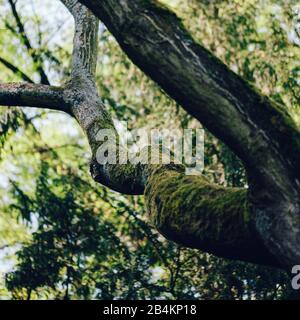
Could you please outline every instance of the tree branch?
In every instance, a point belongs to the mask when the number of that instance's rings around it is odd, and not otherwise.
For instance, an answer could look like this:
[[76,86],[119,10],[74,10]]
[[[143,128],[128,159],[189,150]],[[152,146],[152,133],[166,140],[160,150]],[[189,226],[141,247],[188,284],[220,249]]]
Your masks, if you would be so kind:
[[91,76],[93,80],[96,72],[97,56],[98,42],[97,40],[99,24],[99,20],[95,17],[91,11],[81,4],[76,0],[62,0],[62,2],[68,9],[73,16],[75,21],[75,32],[73,44],[72,71],[72,77]]
[[59,87],[50,86],[24,83],[13,83],[9,84],[0,84],[0,105],[9,106],[19,106],[40,108],[44,108],[61,111],[71,114],[69,105],[65,102],[64,95],[64,90]]

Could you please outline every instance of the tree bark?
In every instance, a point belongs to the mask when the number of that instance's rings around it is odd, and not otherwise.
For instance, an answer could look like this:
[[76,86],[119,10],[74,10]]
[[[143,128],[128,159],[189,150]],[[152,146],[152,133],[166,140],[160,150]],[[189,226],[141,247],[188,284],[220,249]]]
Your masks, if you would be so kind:
[[27,83],[19,83],[1,84],[0,82],[0,105],[13,106],[26,106],[38,108],[42,108],[41,107],[65,112],[71,114],[70,106],[66,102],[64,98],[64,89],[59,87]]

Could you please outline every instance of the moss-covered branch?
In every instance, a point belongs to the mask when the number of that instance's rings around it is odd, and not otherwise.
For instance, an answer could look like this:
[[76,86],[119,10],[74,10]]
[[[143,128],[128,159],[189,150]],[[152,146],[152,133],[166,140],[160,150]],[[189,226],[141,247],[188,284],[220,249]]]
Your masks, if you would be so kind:
[[263,245],[251,222],[251,206],[248,197],[248,190],[240,188],[226,188],[210,183],[204,176],[187,176],[183,173],[167,168],[161,167],[153,173],[147,184],[145,192],[147,209],[150,219],[157,229],[169,239],[186,246],[199,249],[222,257],[275,266],[279,266],[279,264]]

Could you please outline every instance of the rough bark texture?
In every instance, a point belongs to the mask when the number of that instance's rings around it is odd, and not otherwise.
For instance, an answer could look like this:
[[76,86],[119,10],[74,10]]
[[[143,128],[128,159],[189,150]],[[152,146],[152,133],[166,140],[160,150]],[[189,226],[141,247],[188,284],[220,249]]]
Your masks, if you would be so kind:
[[183,173],[161,167],[154,172],[148,182],[145,192],[146,203],[151,220],[161,233],[168,238],[186,246],[199,249],[225,258],[236,259],[279,267],[279,263],[270,254],[263,245],[255,229],[251,223],[250,217],[251,213],[247,190],[239,188],[224,188],[209,182],[205,177],[193,176],[187,176]]
[[210,131],[226,143],[244,161],[249,177],[249,190],[237,188],[224,188],[211,184],[203,177],[189,177],[184,175],[182,165],[99,165],[96,160],[96,152],[101,142],[97,141],[97,134],[100,129],[115,129],[112,120],[98,94],[94,79],[96,69],[98,20],[87,8],[75,0],[62,0],[75,18],[75,32],[71,81],[63,88],[25,84],[0,85],[0,105],[40,106],[65,111],[74,115],[86,134],[92,150],[91,173],[95,180],[119,192],[130,194],[141,194],[145,192],[146,203],[150,219],[166,237],[186,246],[197,248],[224,257],[289,269],[293,265],[300,262],[300,183],[300,146],[299,131],[283,108],[264,98],[201,46],[194,42],[175,15],[153,1],[139,0],[81,0],[104,22],[133,62],[154,79],[165,91],[205,125]]
[[1,84],[0,82],[0,105],[13,106],[27,106],[40,108],[42,106],[45,108],[57,110],[67,112],[65,113],[70,113],[70,106],[66,102],[64,98],[64,90],[59,87],[26,83],[21,83]]

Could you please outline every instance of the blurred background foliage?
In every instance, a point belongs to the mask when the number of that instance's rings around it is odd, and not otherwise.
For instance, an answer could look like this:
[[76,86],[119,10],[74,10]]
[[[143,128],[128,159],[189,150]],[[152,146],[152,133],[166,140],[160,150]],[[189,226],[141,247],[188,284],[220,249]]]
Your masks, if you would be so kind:
[[[142,198],[120,195],[94,183],[88,174],[89,151],[85,138],[75,121],[63,113],[40,110],[0,107],[0,299],[287,299],[292,297],[289,276],[274,269],[220,259],[198,251],[180,247],[164,239],[148,224]],[[296,1],[250,0],[207,1],[193,0],[165,0],[161,1],[176,12],[193,36],[222,60],[233,70],[264,93],[280,103],[284,103],[298,124],[300,120],[299,103],[300,59],[300,8]],[[19,81],[58,84],[68,80],[72,41],[73,23],[71,17],[58,0],[0,0],[0,82]],[[101,24],[100,28],[97,82],[102,98],[115,119],[127,121],[129,128],[194,128],[202,126],[187,114],[156,85],[134,66],[120,49],[111,34]],[[205,144],[205,175],[215,182],[229,186],[247,187],[247,183],[243,166],[227,147],[206,131]]]

